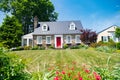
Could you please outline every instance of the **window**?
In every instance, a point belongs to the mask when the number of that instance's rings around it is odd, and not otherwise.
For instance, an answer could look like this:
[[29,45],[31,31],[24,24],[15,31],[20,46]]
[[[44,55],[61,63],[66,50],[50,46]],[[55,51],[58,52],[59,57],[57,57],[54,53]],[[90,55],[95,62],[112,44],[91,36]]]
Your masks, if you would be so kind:
[[51,44],[51,36],[46,36],[46,44]]
[[68,35],[66,37],[66,43],[71,43],[71,37],[72,36]]
[[81,42],[80,39],[80,35],[76,35],[75,37],[75,41],[76,43],[80,43]]
[[70,30],[75,30],[75,24],[72,22],[70,25]]
[[42,44],[42,36],[37,36],[37,44]]
[[23,41],[23,45],[26,46],[27,46],[27,39],[24,39]]
[[32,39],[29,39],[29,46],[32,46]]
[[102,36],[102,40],[103,42],[107,42],[108,41],[108,37],[106,36]]
[[42,29],[42,31],[47,31],[48,29],[48,28],[47,24],[43,24]]

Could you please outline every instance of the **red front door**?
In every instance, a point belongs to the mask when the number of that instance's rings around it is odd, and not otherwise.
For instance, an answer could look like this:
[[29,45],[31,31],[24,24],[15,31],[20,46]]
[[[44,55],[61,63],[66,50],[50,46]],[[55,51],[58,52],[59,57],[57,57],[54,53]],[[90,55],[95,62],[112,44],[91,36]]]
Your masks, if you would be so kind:
[[57,48],[61,48],[61,37],[56,37],[56,40]]

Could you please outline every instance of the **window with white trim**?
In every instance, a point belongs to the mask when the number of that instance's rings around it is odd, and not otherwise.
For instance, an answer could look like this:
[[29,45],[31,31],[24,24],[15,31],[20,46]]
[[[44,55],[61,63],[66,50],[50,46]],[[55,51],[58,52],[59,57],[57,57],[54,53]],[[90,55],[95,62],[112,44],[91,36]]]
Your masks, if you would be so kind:
[[42,36],[37,36],[37,44],[42,44]]
[[75,23],[72,22],[70,25],[70,30],[75,30]]
[[66,43],[71,43],[71,35],[67,35],[66,38]]
[[48,28],[47,24],[43,24],[42,27],[42,31],[47,31],[48,29]]
[[108,37],[106,36],[102,36],[102,41],[104,42],[108,42]]
[[81,43],[80,36],[81,35],[76,35],[75,38],[75,42],[77,43]]
[[51,44],[51,36],[46,36],[46,44]]

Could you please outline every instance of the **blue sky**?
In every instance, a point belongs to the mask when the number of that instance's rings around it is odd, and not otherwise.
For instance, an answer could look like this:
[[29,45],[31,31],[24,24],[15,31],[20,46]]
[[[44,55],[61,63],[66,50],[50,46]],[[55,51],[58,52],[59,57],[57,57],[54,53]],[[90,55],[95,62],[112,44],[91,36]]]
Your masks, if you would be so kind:
[[[79,20],[81,21],[84,28],[91,29],[98,32],[99,31],[100,31],[108,27],[113,25],[117,25],[120,26],[120,0],[51,0],[55,7],[55,11],[59,13],[58,21],[66,21],[75,20]],[[4,17],[5,17],[5,14],[1,12],[0,13],[0,23],[2,22]]]

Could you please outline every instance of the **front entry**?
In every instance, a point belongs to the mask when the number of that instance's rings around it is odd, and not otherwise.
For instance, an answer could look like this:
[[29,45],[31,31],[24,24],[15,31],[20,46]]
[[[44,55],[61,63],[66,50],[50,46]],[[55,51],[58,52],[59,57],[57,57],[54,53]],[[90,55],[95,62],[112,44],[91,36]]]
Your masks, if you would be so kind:
[[61,48],[61,37],[56,37],[56,42],[57,48]]
[[55,48],[62,48],[63,38],[63,36],[61,35],[55,35]]

